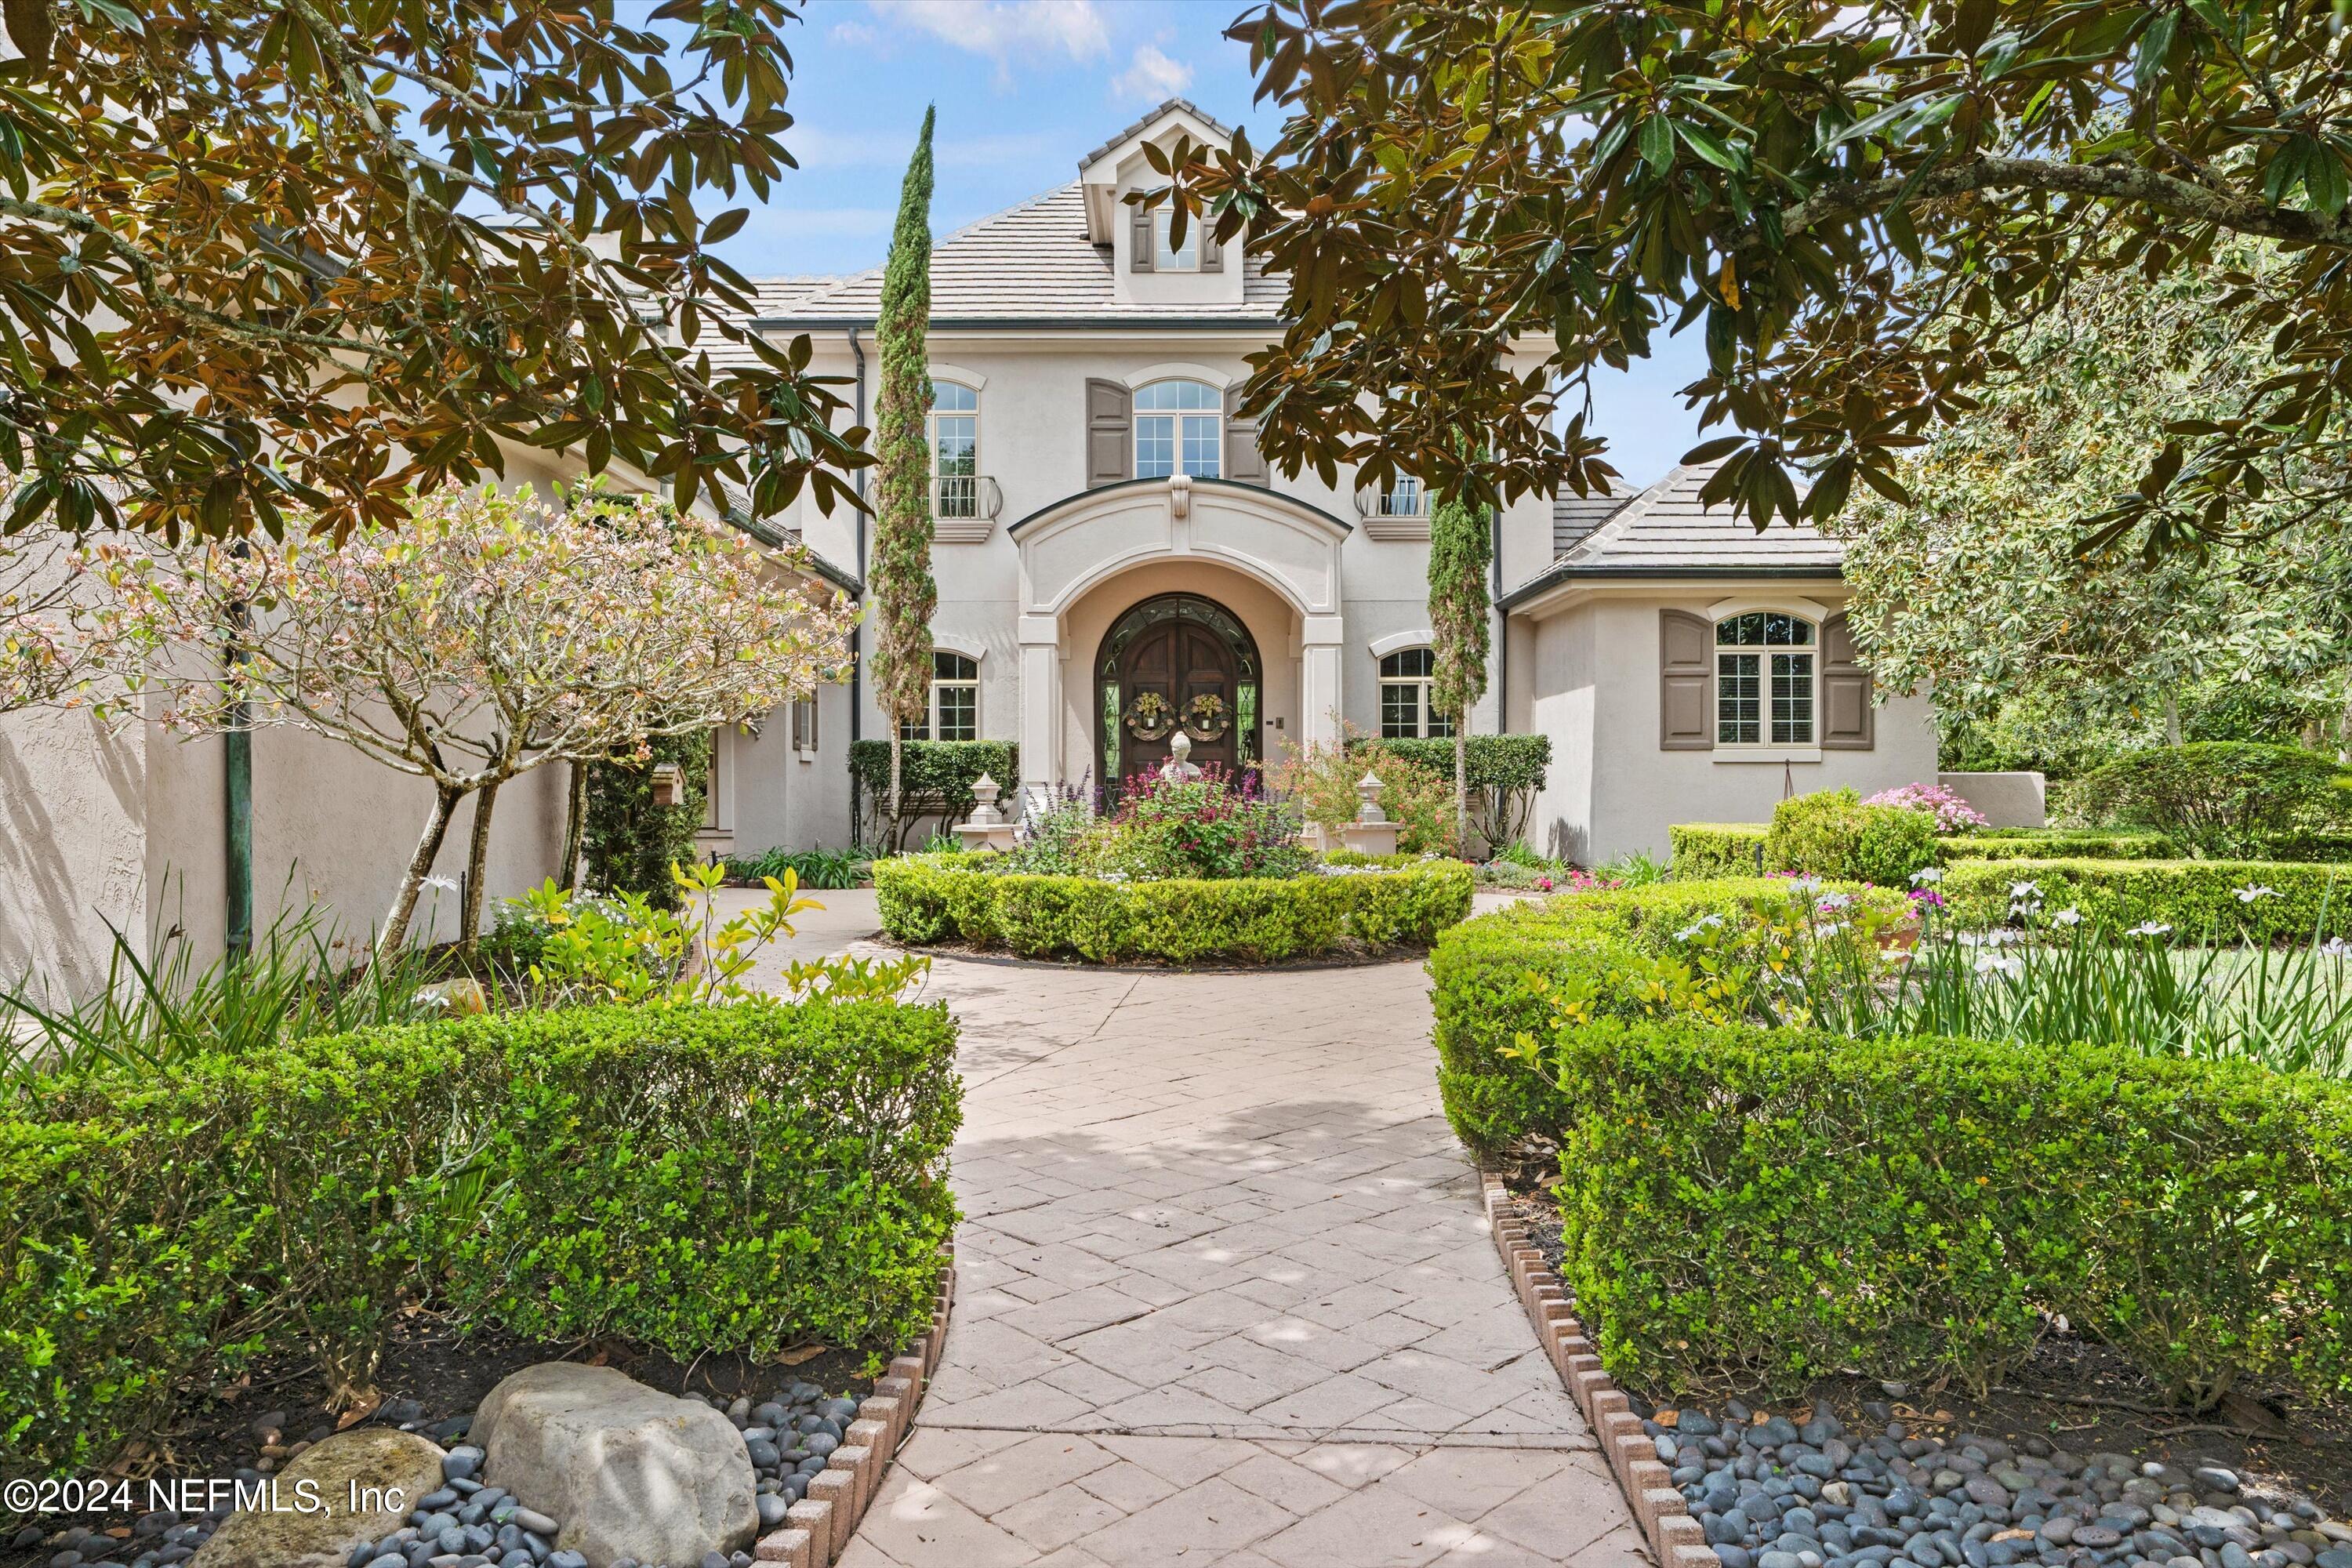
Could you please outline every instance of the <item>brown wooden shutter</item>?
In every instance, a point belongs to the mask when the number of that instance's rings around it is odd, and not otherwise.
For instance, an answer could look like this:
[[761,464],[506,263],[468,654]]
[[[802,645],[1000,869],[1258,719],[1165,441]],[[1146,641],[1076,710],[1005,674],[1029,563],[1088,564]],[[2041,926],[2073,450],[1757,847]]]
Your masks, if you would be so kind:
[[1257,444],[1258,420],[1241,415],[1242,390],[1239,385],[1229,386],[1224,392],[1223,477],[1240,482],[1264,486],[1269,483],[1268,469]]
[[1154,213],[1150,209],[1136,207],[1130,210],[1130,271],[1137,273],[1149,273],[1154,271]]
[[1661,750],[1713,750],[1713,625],[1705,617],[1680,610],[1664,609],[1660,612],[1660,642]]
[[1213,225],[1204,215],[1203,219],[1195,226],[1198,236],[1198,271],[1207,274],[1220,273],[1223,269],[1223,253]]
[[1872,699],[1872,679],[1868,670],[1860,665],[1847,616],[1842,612],[1826,619],[1822,627],[1822,659],[1821,686],[1822,724],[1820,743],[1824,749],[1869,750],[1874,746],[1874,710]]
[[1089,488],[1122,481],[1132,477],[1133,451],[1130,408],[1131,395],[1125,384],[1112,381],[1089,378],[1086,387],[1087,429],[1087,482]]

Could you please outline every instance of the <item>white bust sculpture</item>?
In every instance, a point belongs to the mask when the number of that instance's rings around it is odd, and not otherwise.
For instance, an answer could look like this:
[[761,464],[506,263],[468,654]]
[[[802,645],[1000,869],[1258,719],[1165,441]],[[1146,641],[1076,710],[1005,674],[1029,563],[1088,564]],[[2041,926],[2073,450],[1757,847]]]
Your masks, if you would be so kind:
[[1159,771],[1159,777],[1169,782],[1181,783],[1195,781],[1202,776],[1202,770],[1189,761],[1192,742],[1190,736],[1180,727],[1171,738],[1170,757]]

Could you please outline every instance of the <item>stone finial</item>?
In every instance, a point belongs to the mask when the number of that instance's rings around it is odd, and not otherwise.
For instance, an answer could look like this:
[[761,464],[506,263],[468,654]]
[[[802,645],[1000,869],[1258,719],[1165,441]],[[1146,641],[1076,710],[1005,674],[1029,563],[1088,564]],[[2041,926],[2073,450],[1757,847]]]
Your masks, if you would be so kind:
[[1003,821],[995,804],[1001,792],[1001,786],[984,772],[971,786],[976,804],[969,820],[973,826],[992,826]]
[[1379,798],[1385,786],[1376,774],[1369,771],[1356,784],[1356,791],[1361,803],[1357,819],[1360,823],[1373,824],[1386,822],[1385,815],[1379,804]]

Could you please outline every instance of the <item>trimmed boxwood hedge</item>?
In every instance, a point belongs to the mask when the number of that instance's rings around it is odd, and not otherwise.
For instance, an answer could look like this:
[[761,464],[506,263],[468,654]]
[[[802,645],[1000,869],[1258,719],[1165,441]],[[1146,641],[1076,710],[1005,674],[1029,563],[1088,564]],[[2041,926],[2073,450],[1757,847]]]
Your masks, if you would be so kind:
[[[2056,859],[2029,861],[1955,861],[1947,866],[1939,887],[1952,919],[1964,925],[2000,924],[2007,918],[2015,882],[2034,882],[2046,912],[2073,905],[2087,921],[2114,933],[2150,921],[2170,925],[2180,937],[2194,939],[2210,933],[2222,940],[2305,941],[2319,936],[2352,936],[2352,866],[2272,861]],[[2280,895],[2242,901],[2236,892],[2251,886],[2267,887]]]
[[2011,830],[1962,834],[1939,838],[1937,847],[1938,859],[1945,863],[1976,859],[2092,859],[2160,860],[2180,858],[2180,849],[2174,840],[2154,831],[2081,829]]
[[[2239,1064],[2151,1058],[2113,1048],[1849,1038],[1813,1032],[1651,1019],[1640,976],[1675,923],[1755,900],[1770,886],[1752,879],[1579,895],[1481,917],[1446,933],[1433,954],[1442,1087],[1450,1120],[1482,1155],[1558,1148],[1567,1281],[1612,1373],[1658,1388],[1730,1375],[1789,1391],[1843,1367],[1882,1376],[1952,1374],[1980,1388],[2029,1350],[2042,1313],[2061,1313],[2188,1398],[2210,1397],[2241,1378],[2286,1373],[2318,1389],[2352,1387],[2352,1086]],[[1576,985],[1591,1016],[1557,1035],[1533,978]],[[1532,1038],[1552,1039],[1543,1073],[1500,1052]]]
[[1471,868],[1459,862],[1435,861],[1346,875],[1112,882],[1092,878],[1001,873],[975,868],[976,856],[952,853],[902,858],[876,863],[874,879],[884,931],[898,941],[918,945],[958,942],[1036,957],[1075,957],[1097,963],[1129,961],[1275,963],[1330,953],[1351,942],[1373,950],[1425,946],[1470,912],[1473,887]]
[[[1441,937],[1430,956],[1440,1087],[1447,1116],[1459,1138],[1484,1160],[1507,1159],[1552,1136],[1564,1112],[1550,1086],[1502,1055],[1520,1036],[1541,1032],[1551,1016],[1538,985],[1592,987],[1589,1004],[1598,1015],[1641,1018],[1650,1012],[1647,992],[1627,954],[1664,949],[1673,932],[1706,915],[1729,916],[1759,898],[1787,895],[1785,879],[1738,878],[1582,892],[1517,904],[1454,927]],[[1905,894],[1878,889],[1865,895],[1889,909],[1906,904]]]
[[389,1318],[409,1301],[429,1300],[462,1321],[553,1341],[613,1336],[648,1343],[681,1360],[731,1352],[760,1359],[809,1340],[894,1352],[929,1318],[941,1246],[957,1218],[944,1164],[961,1114],[953,1022],[944,1006],[859,1004],[504,1014],[308,1040],[260,1054],[196,1058],[137,1079],[111,1073],[47,1083],[0,1106],[0,1452],[32,1472],[87,1468],[168,1413],[176,1394],[294,1342],[314,1351],[331,1373],[364,1382]]
[[1670,874],[1680,879],[1694,879],[1755,875],[1762,871],[1764,847],[1769,829],[1766,824],[1724,823],[1690,823],[1669,826]]
[[[1551,752],[1550,736],[1539,732],[1468,735],[1464,758],[1467,789],[1511,792],[1541,790]],[[1405,758],[1451,782],[1454,769],[1454,742],[1449,738],[1407,738],[1359,736],[1349,742],[1349,752],[1375,749]]]

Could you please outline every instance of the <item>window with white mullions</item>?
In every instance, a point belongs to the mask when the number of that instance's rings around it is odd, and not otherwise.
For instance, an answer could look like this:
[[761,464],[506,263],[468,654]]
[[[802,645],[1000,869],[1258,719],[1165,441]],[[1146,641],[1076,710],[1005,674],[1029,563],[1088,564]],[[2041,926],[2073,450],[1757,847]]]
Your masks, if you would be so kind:
[[1171,245],[1172,212],[1161,211],[1153,216],[1153,270],[1160,272],[1194,271],[1198,269],[1200,222],[1196,219],[1187,222],[1183,242],[1181,246]]
[[1175,380],[1153,383],[1136,393],[1133,407],[1136,450],[1135,478],[1169,478],[1179,472],[1193,477],[1216,478],[1221,475],[1223,395],[1216,389],[1195,381]]
[[1381,733],[1383,738],[1452,737],[1453,723],[1432,708],[1431,692],[1434,671],[1433,650],[1426,647],[1402,650],[1386,656],[1381,660]]
[[980,486],[977,456],[977,394],[971,388],[950,382],[933,383],[929,434],[933,466],[935,517],[951,519],[971,519],[980,516]]
[[1812,745],[1815,742],[1817,655],[1815,625],[1801,617],[1780,612],[1757,611],[1728,617],[1717,624],[1717,745],[1727,747]]
[[901,724],[901,740],[977,741],[978,674],[976,659],[945,650],[935,650],[932,657],[934,672],[929,689],[926,719],[920,723]]

